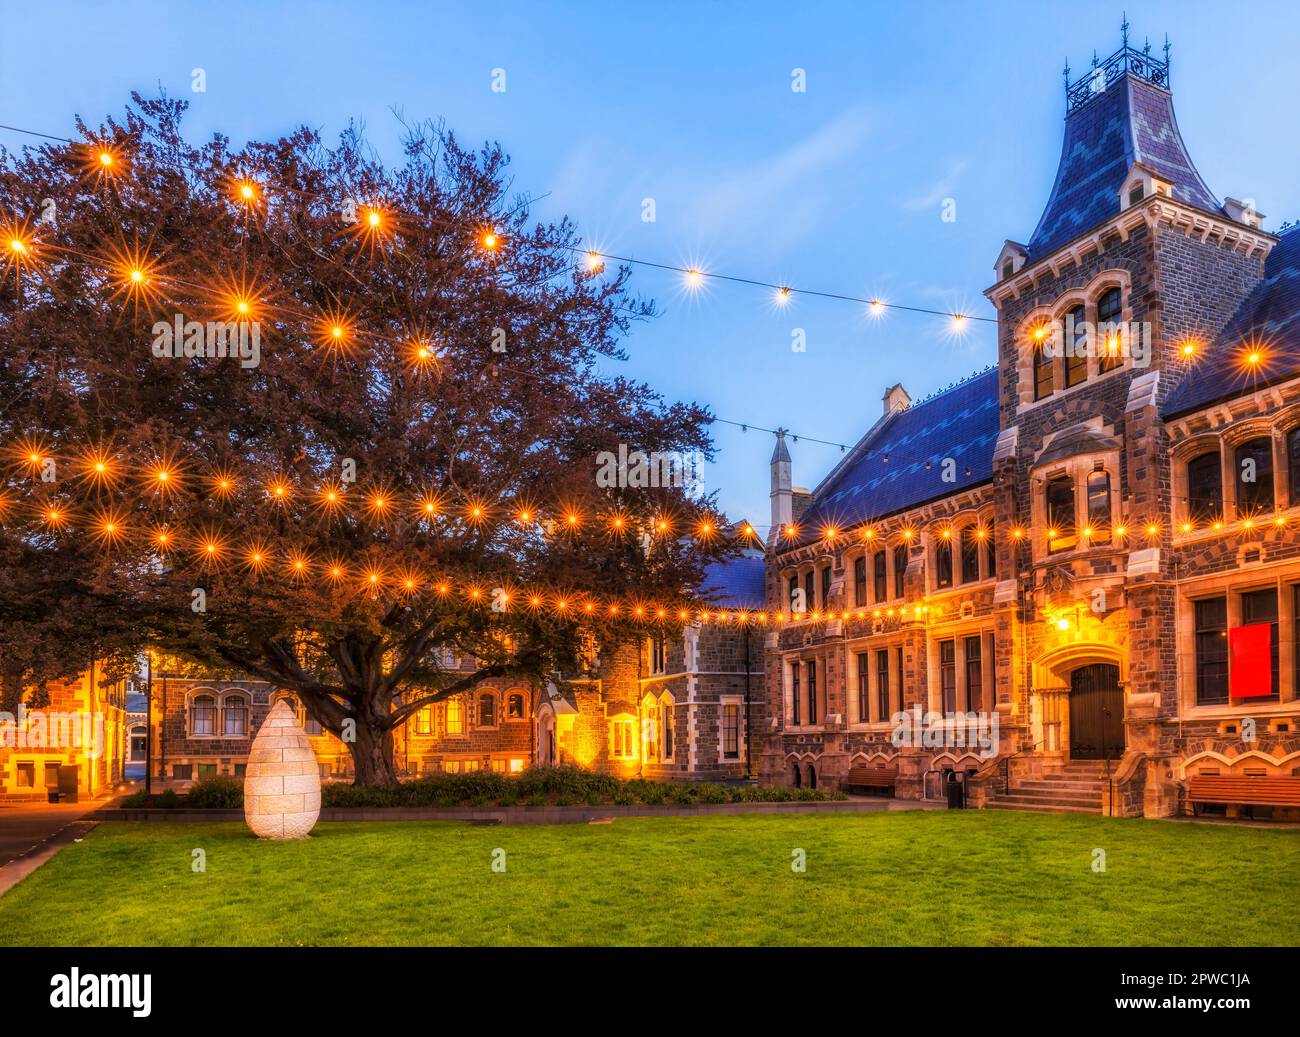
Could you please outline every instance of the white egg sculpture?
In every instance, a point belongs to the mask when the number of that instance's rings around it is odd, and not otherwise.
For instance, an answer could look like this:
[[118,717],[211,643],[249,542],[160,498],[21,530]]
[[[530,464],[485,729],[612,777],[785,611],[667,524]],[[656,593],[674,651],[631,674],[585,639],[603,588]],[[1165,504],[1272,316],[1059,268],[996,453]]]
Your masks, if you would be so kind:
[[319,767],[310,743],[289,701],[281,699],[274,705],[254,740],[249,754],[244,785],[244,811],[247,825],[260,838],[283,840],[305,838],[315,825],[320,813],[321,791]]

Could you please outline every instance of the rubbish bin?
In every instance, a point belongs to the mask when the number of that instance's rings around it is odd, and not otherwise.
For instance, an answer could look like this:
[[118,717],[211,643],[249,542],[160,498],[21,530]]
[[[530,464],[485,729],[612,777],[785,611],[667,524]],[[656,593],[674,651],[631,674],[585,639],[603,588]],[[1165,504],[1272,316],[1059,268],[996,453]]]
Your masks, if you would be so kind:
[[946,782],[945,786],[948,809],[963,809],[965,804],[964,775],[949,770],[946,774]]

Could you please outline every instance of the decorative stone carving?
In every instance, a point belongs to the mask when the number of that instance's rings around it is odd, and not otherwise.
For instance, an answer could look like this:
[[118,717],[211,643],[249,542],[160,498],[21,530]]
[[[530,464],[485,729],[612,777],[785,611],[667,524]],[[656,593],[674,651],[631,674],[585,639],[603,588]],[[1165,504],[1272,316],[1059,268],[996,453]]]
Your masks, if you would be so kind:
[[253,742],[248,759],[244,789],[244,807],[246,823],[258,837],[277,840],[305,838],[316,824],[320,811],[321,799],[319,767],[307,737],[288,701],[281,698],[272,709]]

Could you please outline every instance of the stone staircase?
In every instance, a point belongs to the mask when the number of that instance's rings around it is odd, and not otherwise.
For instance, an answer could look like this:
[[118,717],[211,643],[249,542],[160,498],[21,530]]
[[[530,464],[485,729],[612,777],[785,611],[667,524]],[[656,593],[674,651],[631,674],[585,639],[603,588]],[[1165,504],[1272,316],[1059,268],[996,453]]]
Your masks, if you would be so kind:
[[[1007,794],[998,794],[988,805],[988,809],[1019,810],[1043,812],[1088,813],[1096,814],[1101,812],[1103,788],[1105,783],[1105,767],[1101,761],[1075,761],[1069,763],[1061,770],[1037,779],[1029,779],[1013,783]],[[1117,765],[1117,761],[1111,761],[1112,775]]]

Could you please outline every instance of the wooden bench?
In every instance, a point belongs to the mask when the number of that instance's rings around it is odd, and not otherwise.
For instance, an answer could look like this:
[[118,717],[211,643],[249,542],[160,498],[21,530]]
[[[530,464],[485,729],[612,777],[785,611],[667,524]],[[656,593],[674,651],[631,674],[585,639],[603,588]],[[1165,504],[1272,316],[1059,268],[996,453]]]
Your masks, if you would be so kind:
[[841,784],[841,791],[858,794],[893,794],[898,774],[898,769],[878,766],[857,766],[851,768],[847,777]]
[[1197,804],[1221,804],[1245,806],[1288,807],[1300,809],[1300,777],[1226,777],[1201,775],[1188,778],[1187,798],[1195,814]]

